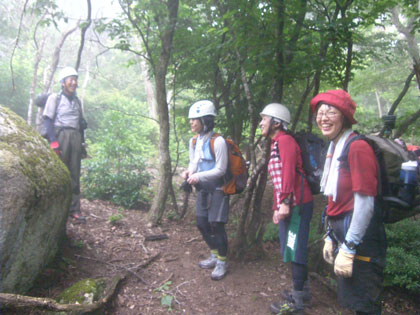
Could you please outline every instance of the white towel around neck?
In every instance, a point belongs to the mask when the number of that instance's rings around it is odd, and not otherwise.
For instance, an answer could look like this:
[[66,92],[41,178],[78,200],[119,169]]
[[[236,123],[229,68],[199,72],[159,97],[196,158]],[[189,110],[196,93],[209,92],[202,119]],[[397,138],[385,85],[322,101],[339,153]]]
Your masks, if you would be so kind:
[[321,187],[321,192],[324,192],[324,195],[331,196],[334,202],[336,201],[337,193],[337,187],[339,170],[339,166],[340,162],[338,160],[342,153],[346,141],[350,135],[354,131],[351,129],[347,129],[342,135],[336,145],[331,141],[328,150],[324,166],[324,170],[320,185]]

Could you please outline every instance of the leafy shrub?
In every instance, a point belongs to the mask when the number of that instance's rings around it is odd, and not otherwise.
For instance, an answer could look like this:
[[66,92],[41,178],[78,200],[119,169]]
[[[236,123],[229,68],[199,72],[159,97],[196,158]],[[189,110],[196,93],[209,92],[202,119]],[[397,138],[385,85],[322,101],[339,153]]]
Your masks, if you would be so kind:
[[390,286],[398,286],[406,289],[412,293],[420,293],[420,228],[418,222],[411,219],[407,219],[388,226],[386,228],[388,242],[387,259],[387,265],[385,269],[385,285]]
[[82,178],[84,196],[89,199],[94,199],[109,200],[115,204],[123,206],[127,208],[136,208],[144,202],[149,200],[147,187],[151,179],[150,175],[145,172],[146,167],[144,161],[139,157],[135,157],[119,160],[115,160],[110,157],[106,157],[100,154],[84,162],[84,174]]
[[[115,204],[130,208],[136,208],[150,200],[148,186],[152,177],[147,173],[148,166],[146,162],[146,157],[150,161],[155,161],[154,156],[156,152],[156,147],[153,143],[156,128],[153,123],[142,118],[141,114],[143,106],[135,101],[123,97],[116,92],[111,95],[102,95],[102,102],[109,101],[116,110],[109,110],[97,113],[93,116],[94,128],[88,130],[90,137],[95,143],[89,146],[88,153],[91,158],[83,161],[83,171],[82,182],[83,194],[89,199],[96,199],[109,200]],[[105,103],[101,107],[110,106]]]
[[278,225],[274,224],[273,222],[269,222],[266,226],[265,231],[263,236],[263,240],[264,242],[269,241],[277,241],[279,238],[279,229]]

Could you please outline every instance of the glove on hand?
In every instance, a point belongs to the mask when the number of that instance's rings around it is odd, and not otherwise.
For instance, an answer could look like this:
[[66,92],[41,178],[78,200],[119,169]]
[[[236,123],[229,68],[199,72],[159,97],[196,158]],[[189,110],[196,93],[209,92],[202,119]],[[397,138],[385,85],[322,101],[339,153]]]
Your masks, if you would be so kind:
[[50,148],[53,149],[56,154],[60,156],[61,153],[59,143],[58,141],[55,141],[50,143]]
[[348,278],[352,276],[353,265],[354,257],[355,259],[355,254],[353,254],[349,253],[342,249],[340,249],[338,254],[335,260],[334,269],[334,271],[337,276],[341,276],[345,278]]
[[324,242],[323,253],[323,257],[325,261],[329,264],[334,264],[334,246],[333,241],[329,239],[325,239]]
[[185,192],[190,193],[192,192],[192,185],[190,185],[187,181],[186,179],[182,184],[181,186],[181,190],[182,188]]

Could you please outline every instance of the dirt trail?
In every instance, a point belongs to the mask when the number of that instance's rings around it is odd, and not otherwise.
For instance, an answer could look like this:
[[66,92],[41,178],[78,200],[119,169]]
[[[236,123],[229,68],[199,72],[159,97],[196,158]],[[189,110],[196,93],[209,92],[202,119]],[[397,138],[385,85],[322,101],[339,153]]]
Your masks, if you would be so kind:
[[[30,294],[56,297],[61,290],[81,279],[116,275],[121,271],[136,270],[135,267],[149,262],[147,266],[129,275],[121,285],[112,303],[107,308],[105,314],[167,314],[171,308],[173,314],[270,314],[269,304],[279,299],[281,290],[290,287],[290,267],[280,261],[278,246],[274,243],[265,244],[267,256],[261,260],[245,262],[229,261],[229,274],[222,281],[211,281],[210,276],[211,270],[201,270],[197,264],[200,259],[206,258],[208,252],[195,226],[191,223],[166,220],[160,228],[147,228],[144,212],[120,209],[108,203],[99,201],[89,202],[83,199],[82,206],[87,217],[87,223],[78,225],[69,222],[67,228],[69,244],[64,251],[64,257],[58,267],[47,269],[43,276],[42,285]],[[335,294],[313,277],[311,283],[313,299],[311,307],[306,310],[306,314],[353,314],[337,305]],[[159,241],[144,241],[148,235],[166,234],[169,238]],[[110,216],[122,214],[121,218],[115,226],[109,223]],[[163,304],[172,300],[171,307]],[[383,314],[398,314],[388,311]]]

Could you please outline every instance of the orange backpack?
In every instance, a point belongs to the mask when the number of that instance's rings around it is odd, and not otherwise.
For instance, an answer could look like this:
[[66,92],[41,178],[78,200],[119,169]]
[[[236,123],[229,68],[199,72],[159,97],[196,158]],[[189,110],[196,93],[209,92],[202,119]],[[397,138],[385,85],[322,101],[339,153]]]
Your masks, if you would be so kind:
[[[228,165],[227,170],[224,176],[224,184],[222,188],[225,194],[229,195],[238,194],[242,192],[245,189],[248,178],[248,170],[246,162],[237,144],[236,144],[230,139],[224,139],[226,143],[228,150]],[[216,138],[220,136],[220,134],[214,133],[210,140],[210,145],[211,151],[213,158],[215,158],[214,147],[214,142]],[[193,148],[195,148],[196,142],[199,135],[194,135],[192,142]]]

